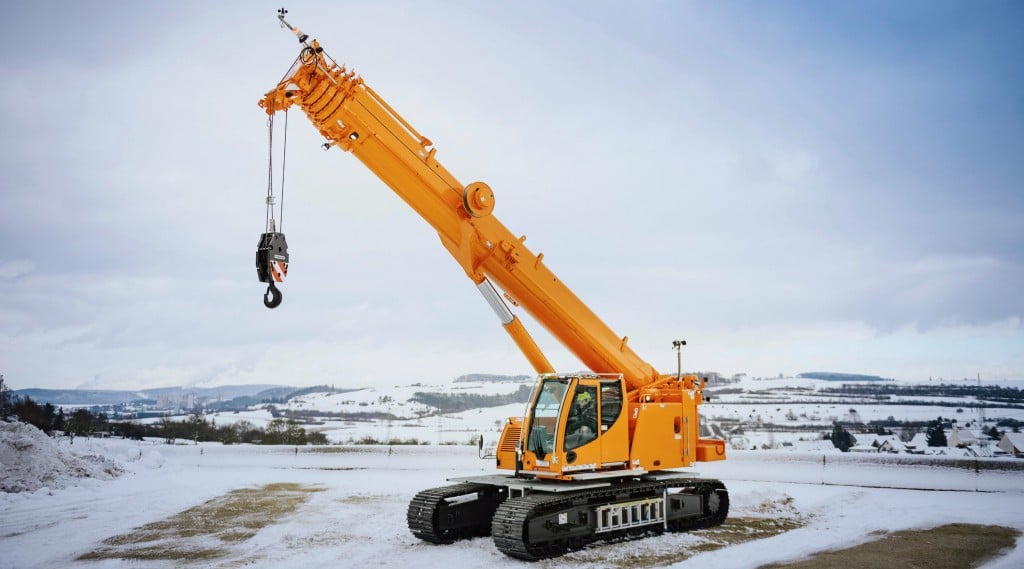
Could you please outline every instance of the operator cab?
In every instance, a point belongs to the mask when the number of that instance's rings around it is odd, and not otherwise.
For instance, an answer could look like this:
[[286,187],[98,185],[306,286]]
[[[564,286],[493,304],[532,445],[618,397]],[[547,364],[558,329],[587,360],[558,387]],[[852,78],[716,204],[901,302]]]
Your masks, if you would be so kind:
[[623,414],[624,382],[621,376],[574,375],[570,376],[542,376],[532,399],[525,426],[527,434],[523,451],[523,470],[534,472],[538,476],[612,468],[625,466],[628,459],[628,426]]

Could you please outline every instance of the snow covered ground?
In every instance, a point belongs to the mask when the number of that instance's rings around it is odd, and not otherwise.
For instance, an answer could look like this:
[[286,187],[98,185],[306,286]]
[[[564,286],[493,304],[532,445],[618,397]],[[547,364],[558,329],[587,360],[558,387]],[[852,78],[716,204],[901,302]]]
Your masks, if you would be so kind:
[[[729,420],[770,423],[778,425],[798,427],[804,425],[830,426],[834,421],[856,421],[860,422],[883,421],[891,417],[898,421],[930,421],[940,417],[966,422],[978,418],[977,410],[962,408],[959,414],[954,407],[923,405],[875,405],[860,403],[780,403],[776,405],[766,404],[720,404],[714,401],[701,406],[701,413],[712,421]],[[1024,409],[993,408],[985,411],[989,419],[1006,418],[1024,421]],[[851,419],[850,409],[856,411],[857,419]]]
[[[412,400],[416,392],[436,392],[485,396],[510,394],[524,386],[532,386],[531,382],[463,382],[435,385],[382,386],[341,393],[310,393],[292,398],[285,404],[277,405],[279,410],[304,412],[316,422],[305,428],[323,432],[332,443],[351,443],[370,439],[378,441],[413,441],[424,444],[466,444],[482,433],[489,443],[495,443],[506,418],[523,415],[525,403],[475,409],[459,413],[438,414],[437,409]],[[899,421],[931,421],[937,417],[954,418],[963,424],[982,418],[977,408],[948,406],[952,404],[968,405],[976,400],[941,397],[914,397],[918,401],[932,401],[948,405],[883,405],[864,397],[845,398],[820,390],[840,387],[838,382],[801,378],[755,380],[749,379],[719,387],[734,391],[715,396],[701,408],[701,414],[711,422],[744,426],[749,445],[758,447],[791,441],[820,439],[835,421],[860,422],[891,419]],[[206,417],[219,426],[244,420],[263,428],[274,418],[265,406],[245,411],[214,413]],[[988,426],[1002,418],[1024,421],[1024,409],[992,408],[985,410]],[[344,419],[336,414],[379,413],[393,415],[395,419]],[[775,432],[760,432],[768,424],[777,426]],[[144,422],[158,422],[162,419],[149,419]]]
[[0,491],[9,493],[35,491],[42,487],[58,489],[77,484],[83,478],[109,480],[124,473],[119,461],[107,457],[107,448],[102,452],[72,452],[70,443],[64,448],[37,428],[23,423],[0,421]]
[[[493,444],[506,418],[523,413],[524,403],[443,414],[411,399],[417,391],[496,395],[513,393],[520,382],[382,387],[341,393],[308,393],[277,407],[314,414],[305,428],[323,432],[335,446],[298,448],[208,444],[167,445],[160,441],[76,439],[73,448],[65,438],[58,443],[17,431],[0,450],[0,470],[9,489],[43,488],[0,496],[0,569],[43,567],[232,567],[247,565],[278,567],[412,566],[523,567],[498,552],[488,538],[437,547],[415,540],[406,528],[405,509],[418,490],[445,484],[447,478],[492,472],[492,460],[478,460],[476,447],[465,444],[480,433]],[[817,551],[848,547],[874,538],[873,532],[929,527],[958,522],[1002,525],[1024,531],[1024,461],[916,456],[731,450],[727,461],[699,465],[700,475],[725,480],[732,498],[731,519],[756,525],[758,520],[785,521],[783,529],[744,538],[712,552],[716,537],[706,533],[664,535],[637,541],[599,545],[536,566],[609,567],[752,567],[804,557]],[[775,380],[748,380],[723,387],[745,391],[721,394],[701,409],[713,421],[740,420],[753,448],[817,438],[835,419],[848,420],[852,408],[860,419],[930,420],[940,415],[961,420],[1002,417],[1024,420],[1024,409],[965,409],[960,414],[942,398],[917,398],[937,405],[882,405],[817,392],[837,383],[787,377]],[[248,533],[211,532],[205,518],[215,518],[253,495],[270,496],[276,492],[290,505],[260,521],[248,520]],[[173,544],[180,556],[158,554],[141,562],[118,554],[140,546],[138,540],[183,523],[182,518],[199,525],[145,544]],[[274,418],[266,406],[205,416],[218,425],[246,421],[263,428]],[[986,568],[1024,567],[1024,542]],[[335,445],[369,438],[421,443],[391,446]],[[45,452],[28,466],[11,467],[20,452]],[[357,420],[345,413],[388,413],[398,419]],[[758,431],[758,426],[770,424],[776,430]]]
[[[900,421],[930,421],[940,417],[956,419],[963,423],[979,418],[979,411],[970,406],[981,402],[974,398],[962,398],[931,396],[890,395],[884,405],[868,396],[852,396],[830,391],[852,383],[802,378],[784,378],[764,380],[746,378],[736,383],[712,386],[710,392],[721,391],[702,407],[701,413],[711,421],[727,420],[742,421],[748,424],[760,422],[797,427],[806,425],[829,426],[835,421],[865,422],[885,420],[890,418]],[[1024,421],[1024,409],[1009,409],[990,403],[991,407],[985,410],[987,421],[1002,418]],[[904,387],[928,385],[917,382],[887,382],[873,385]],[[1022,387],[1020,382],[1000,382],[1008,387]],[[953,385],[973,386],[973,382],[952,382]],[[913,402],[918,404],[894,404],[900,402]],[[930,402],[936,405],[922,405],[921,402]]]
[[[113,480],[85,479],[73,487],[0,495],[0,568],[97,567],[234,567],[244,565],[276,567],[521,567],[525,564],[503,556],[487,537],[438,547],[418,541],[406,530],[405,513],[408,501],[420,489],[444,484],[449,477],[493,472],[491,460],[478,460],[474,446],[424,446],[268,447],[207,444],[171,446],[154,441],[75,440],[75,451],[114,457],[129,472]],[[707,540],[701,533],[664,535],[631,542],[598,545],[533,567],[649,566],[653,558],[658,566],[740,568],[799,558],[816,551],[845,547],[873,539],[872,532],[929,527],[956,522],[997,524],[1024,530],[1024,474],[1019,470],[960,468],[957,462],[900,460],[884,457],[859,457],[734,451],[726,462],[699,465],[701,475],[723,479],[731,491],[731,518],[791,517],[799,527],[771,537],[733,545],[675,562]],[[139,533],[180,513],[239,489],[287,482],[319,490],[246,540],[217,542],[223,554],[213,559],[127,561],[116,558],[77,562],[77,558]],[[994,569],[1024,566],[1024,545],[1019,540],[1015,550],[985,566]],[[924,491],[888,487],[940,489]]]

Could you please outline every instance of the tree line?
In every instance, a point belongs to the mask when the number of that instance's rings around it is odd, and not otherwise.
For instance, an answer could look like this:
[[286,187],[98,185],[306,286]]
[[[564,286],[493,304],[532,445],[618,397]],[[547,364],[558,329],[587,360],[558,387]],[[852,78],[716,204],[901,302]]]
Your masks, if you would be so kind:
[[[996,385],[985,385],[967,384],[963,385],[947,384],[930,385],[860,384],[844,384],[838,387],[826,387],[818,390],[822,393],[833,393],[838,395],[889,396],[904,396],[955,397],[959,398],[974,397],[980,400],[1007,403],[1024,403],[1024,391],[1016,387],[1007,387]],[[922,404],[938,405],[942,402],[919,402],[901,401],[897,404],[905,405]],[[962,403],[956,403],[956,406],[972,406],[966,401]]]
[[[945,429],[952,422],[939,417],[924,424],[924,434],[925,432],[928,447],[948,447],[948,439],[945,433]],[[839,422],[834,422],[832,431],[824,437],[831,440],[835,447],[844,452],[848,452],[856,443],[855,437]],[[994,425],[988,428],[981,428],[981,435],[997,442],[1004,434]],[[914,427],[903,431],[901,438],[902,442],[907,442],[919,431]],[[871,432],[881,435],[892,435],[893,431],[887,431],[880,423]]]
[[436,408],[442,413],[453,413],[478,408],[502,406],[513,403],[527,403],[532,392],[532,385],[521,385],[518,390],[510,394],[487,395],[466,393],[455,394],[434,392],[415,392],[411,400]]
[[95,414],[84,408],[77,409],[69,414],[49,403],[41,405],[26,396],[17,396],[0,388],[0,419],[13,418],[21,422],[30,424],[50,435],[62,433],[71,437],[102,434],[140,440],[146,437],[165,439],[169,444],[179,440],[190,440],[194,442],[220,442],[224,444],[247,443],[251,444],[318,445],[328,445],[328,439],[323,433],[305,430],[297,421],[280,418],[272,420],[265,428],[261,428],[248,421],[243,420],[231,424],[217,425],[201,416],[195,415],[180,421],[165,419],[153,424],[142,424],[130,422],[111,422],[103,412]]
[[272,445],[325,445],[330,443],[322,432],[306,431],[296,420],[274,419],[264,428],[257,427],[249,421],[243,420],[228,424],[217,425],[201,416],[194,415],[182,421],[173,421],[165,419],[153,424],[117,423],[113,433],[129,438],[138,440],[146,437],[163,438],[170,444],[178,440],[189,440],[195,442],[219,442],[227,445],[240,443]]
[[32,425],[48,434],[52,434],[57,431],[67,433],[73,436],[84,436],[94,432],[108,430],[109,422],[106,414],[92,414],[86,409],[78,409],[69,414],[65,414],[63,408],[58,408],[49,403],[40,405],[29,397],[13,395],[9,392],[4,392],[0,397],[0,418],[5,420],[13,418],[21,422]]
[[[836,448],[843,452],[849,452],[849,449],[856,445],[856,438],[840,422],[834,422],[832,432],[828,434],[824,437],[831,441]],[[929,447],[945,447],[948,443],[945,434],[941,417],[928,423],[925,431],[927,439],[927,443]],[[871,431],[875,434],[882,435],[892,435],[893,431],[886,431],[883,426],[879,426],[874,430]],[[910,437],[900,437],[903,442],[909,441]]]

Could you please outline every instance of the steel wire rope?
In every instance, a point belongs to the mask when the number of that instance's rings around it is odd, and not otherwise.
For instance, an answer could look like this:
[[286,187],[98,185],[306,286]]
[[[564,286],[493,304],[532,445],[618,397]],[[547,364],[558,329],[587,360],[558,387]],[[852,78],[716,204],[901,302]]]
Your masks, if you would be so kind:
[[273,124],[274,114],[269,115],[267,123],[268,127],[268,181],[266,203],[267,210],[266,213],[266,225],[265,232],[270,232],[273,219],[273,135]]
[[[271,232],[271,222],[274,221],[273,202],[273,130],[274,114],[269,114],[268,119],[268,186],[266,202],[267,210],[265,222],[266,232]],[[285,123],[284,146],[282,160],[281,205],[278,217],[279,224],[283,226],[284,177],[284,169],[286,158],[287,132],[288,120],[288,111],[285,109]],[[290,67],[279,81],[279,85],[292,75],[297,66],[301,63],[301,55],[295,59]],[[280,232],[282,227],[278,226],[273,230]]]
[[285,110],[285,123],[284,128],[282,158],[280,192],[280,206],[279,210],[277,231],[283,232],[283,210],[285,194],[285,172],[287,152],[288,117],[288,110]]

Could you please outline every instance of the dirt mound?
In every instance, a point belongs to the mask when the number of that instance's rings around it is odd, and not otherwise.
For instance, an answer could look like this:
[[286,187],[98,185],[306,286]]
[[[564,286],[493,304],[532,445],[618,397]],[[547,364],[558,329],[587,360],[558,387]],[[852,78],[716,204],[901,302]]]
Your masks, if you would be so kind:
[[125,471],[120,464],[107,458],[94,455],[76,455],[33,426],[21,423],[11,423],[0,421],[0,491],[9,493],[35,491],[41,488],[62,488],[77,484],[80,479],[89,478],[108,480],[118,476]]

